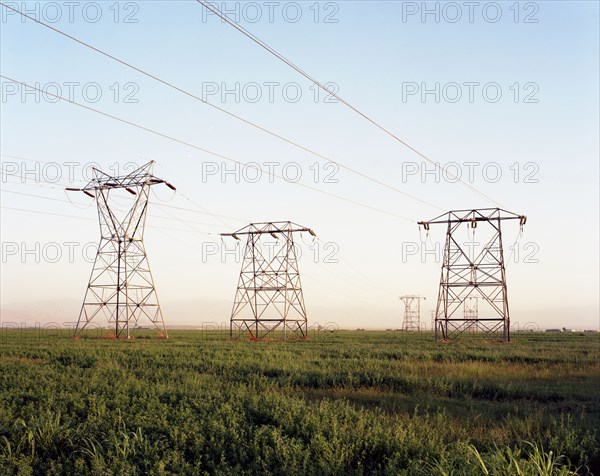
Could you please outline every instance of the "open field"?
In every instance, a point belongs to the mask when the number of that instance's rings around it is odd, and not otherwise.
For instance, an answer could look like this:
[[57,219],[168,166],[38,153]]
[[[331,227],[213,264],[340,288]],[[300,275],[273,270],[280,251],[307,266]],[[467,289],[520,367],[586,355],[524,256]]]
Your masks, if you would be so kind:
[[[309,341],[287,342],[230,341],[217,335],[193,331],[172,331],[169,341],[140,338],[130,341],[70,339],[65,335],[42,336],[32,331],[4,331],[0,341],[0,474],[393,474],[486,474],[517,474],[517,463],[525,474],[567,474],[567,466],[581,474],[600,474],[600,397],[600,335],[518,334],[510,345],[475,342],[435,344],[430,334],[342,331],[319,334]],[[553,471],[535,470],[535,463],[561,456]]]

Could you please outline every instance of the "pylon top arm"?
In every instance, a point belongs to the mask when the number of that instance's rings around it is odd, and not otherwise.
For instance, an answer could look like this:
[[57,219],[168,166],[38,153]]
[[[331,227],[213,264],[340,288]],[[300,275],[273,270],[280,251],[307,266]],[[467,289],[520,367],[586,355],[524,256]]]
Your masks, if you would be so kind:
[[248,235],[256,235],[269,234],[277,239],[276,233],[280,233],[285,234],[299,232],[307,232],[316,237],[315,232],[310,228],[295,224],[289,221],[284,221],[282,222],[274,222],[252,223],[235,232],[229,233],[221,233],[220,236],[225,237],[232,237],[239,240],[239,236]]
[[419,221],[418,225],[423,227],[428,231],[431,224],[436,224],[472,223],[491,221],[504,220],[519,220],[521,227],[527,222],[527,216],[518,214],[499,208],[485,208],[483,209],[459,210],[449,211],[439,216],[427,221]]
[[165,180],[158,178],[151,174],[155,161],[151,161],[146,164],[126,175],[122,176],[114,177],[98,169],[93,168],[95,178],[82,188],[67,188],[66,191],[81,191],[93,197],[92,191],[101,190],[122,188],[134,195],[138,194],[135,190],[136,187],[155,185],[163,183],[173,190],[176,190],[175,186]]

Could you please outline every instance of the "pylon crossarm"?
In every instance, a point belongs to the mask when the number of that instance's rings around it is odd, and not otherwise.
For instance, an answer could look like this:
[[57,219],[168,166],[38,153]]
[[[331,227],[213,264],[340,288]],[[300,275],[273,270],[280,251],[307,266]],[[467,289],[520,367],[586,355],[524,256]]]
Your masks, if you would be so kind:
[[490,208],[486,209],[459,210],[447,212],[430,220],[424,221],[419,221],[418,224],[428,229],[429,225],[436,224],[454,224],[471,223],[476,224],[480,222],[485,222],[511,220],[519,220],[523,226],[528,218],[524,215],[517,214],[500,208]]
[[253,223],[234,232],[220,234],[220,236],[227,237],[232,237],[236,238],[240,236],[248,235],[259,236],[264,234],[268,234],[272,236],[279,234],[283,234],[284,235],[290,233],[307,232],[313,236],[317,236],[312,229],[295,224],[291,222],[264,222],[262,223]]

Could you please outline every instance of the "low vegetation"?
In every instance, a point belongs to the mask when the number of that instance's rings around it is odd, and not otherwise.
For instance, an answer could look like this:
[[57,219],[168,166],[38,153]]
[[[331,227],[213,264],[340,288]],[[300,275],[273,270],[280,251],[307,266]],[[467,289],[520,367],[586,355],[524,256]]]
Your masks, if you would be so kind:
[[285,342],[230,341],[220,334],[189,331],[172,332],[169,340],[149,339],[142,335],[131,341],[88,339],[72,340],[65,334],[44,335],[37,331],[4,331],[0,336],[0,475],[56,474],[274,474],[539,475],[600,474],[600,398],[600,340],[598,335],[520,334],[508,345],[485,342],[434,343],[430,334],[407,334],[399,332],[320,332],[307,341]]

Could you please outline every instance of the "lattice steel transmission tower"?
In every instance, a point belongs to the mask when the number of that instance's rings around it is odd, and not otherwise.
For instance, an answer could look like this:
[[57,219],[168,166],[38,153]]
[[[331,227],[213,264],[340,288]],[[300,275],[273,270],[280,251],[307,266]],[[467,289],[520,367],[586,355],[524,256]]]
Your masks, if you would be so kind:
[[[306,339],[308,335],[307,316],[301,283],[294,234],[306,232],[315,237],[313,230],[288,221],[278,222],[253,223],[233,233],[225,233],[220,236],[230,236],[239,240],[242,235],[247,237],[243,260],[230,321],[230,337],[247,335],[252,339],[274,338],[280,335],[283,339],[294,338]],[[275,238],[275,243],[264,242],[265,237]]]
[[416,295],[405,295],[400,297],[404,304],[404,317],[402,329],[406,331],[420,331],[421,326],[420,319],[420,307],[421,299],[425,300],[424,297]]
[[[475,324],[482,335],[491,337],[500,334],[503,342],[510,342],[510,319],[502,238],[501,223],[506,220],[518,220],[521,228],[525,225],[527,217],[498,208],[451,211],[428,221],[422,221],[418,223],[428,232],[432,224],[445,224],[447,228],[445,245],[435,318],[435,341],[455,339]],[[481,317],[479,308],[476,319],[467,318],[458,311],[472,295],[480,298],[480,302],[487,304],[489,316]],[[468,246],[460,241],[459,233],[471,231],[474,235],[477,228],[479,233],[484,233],[484,245],[480,251],[475,252],[475,240]]]
[[477,322],[479,314],[478,307],[478,296],[471,296],[464,300],[463,312],[464,318],[468,327],[468,331],[473,332],[478,332],[478,324]]
[[[162,337],[168,337],[143,241],[145,225],[149,202],[150,186],[164,184],[175,191],[174,185],[152,175],[154,162],[152,161],[127,175],[114,177],[93,167],[93,178],[83,189],[67,188],[71,191],[81,191],[96,200],[101,236],[97,253],[74,334],[76,338],[98,316],[104,317],[114,330],[116,338],[130,338],[139,321],[146,318],[160,331]],[[128,209],[120,212],[114,202],[115,195],[124,199],[123,190],[134,196],[133,203]]]

